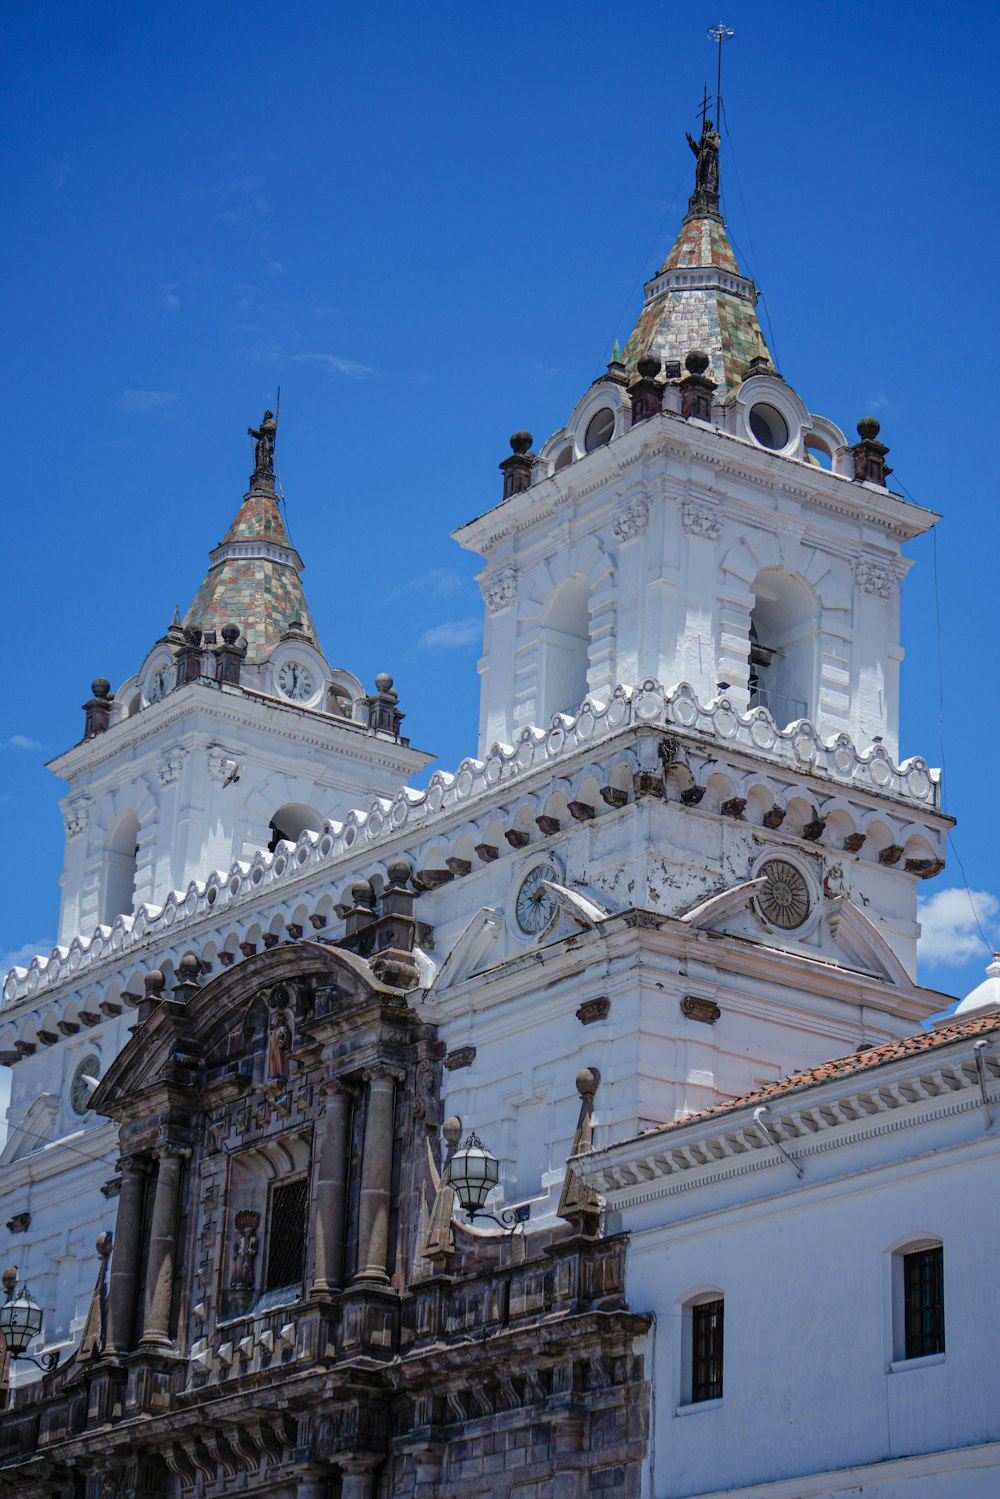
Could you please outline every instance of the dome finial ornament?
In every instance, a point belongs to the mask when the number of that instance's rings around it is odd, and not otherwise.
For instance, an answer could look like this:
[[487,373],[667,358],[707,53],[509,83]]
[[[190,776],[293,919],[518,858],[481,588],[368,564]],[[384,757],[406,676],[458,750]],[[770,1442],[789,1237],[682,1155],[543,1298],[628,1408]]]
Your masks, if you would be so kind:
[[263,478],[273,482],[274,470],[274,455],[277,425],[277,417],[270,409],[266,409],[258,429],[248,427],[247,432],[255,441],[254,470],[251,480],[251,487],[256,480]]

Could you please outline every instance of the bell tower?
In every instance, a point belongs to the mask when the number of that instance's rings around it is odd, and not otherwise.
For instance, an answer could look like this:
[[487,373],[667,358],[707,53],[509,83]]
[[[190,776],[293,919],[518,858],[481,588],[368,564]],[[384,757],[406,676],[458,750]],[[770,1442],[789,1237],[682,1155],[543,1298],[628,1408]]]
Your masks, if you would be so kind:
[[85,710],[84,739],[50,764],[70,785],[62,804],[66,828],[59,943],[132,918],[142,905],[160,907],[171,891],[185,892],[190,884],[281,841],[320,836],[327,821],[341,822],[350,808],[391,794],[429,760],[400,733],[403,719],[391,676],[381,673],[372,692],[324,654],[302,584],[303,562],[291,544],[279,506],[273,469],[277,422],[269,410],[252,436],[255,466],[246,493],[220,544],[210,554],[208,571],[182,621],[178,614],[135,673],[113,692],[106,678],[95,679]]
[[454,532],[458,542],[484,557],[485,646],[481,664],[480,755],[495,741],[513,742],[523,726],[548,724],[555,713],[575,713],[585,698],[605,700],[617,684],[633,689],[650,677],[669,688],[686,681],[702,704],[724,694],[739,712],[764,706],[780,730],[805,719],[824,737],[844,733],[858,743],[898,747],[899,587],[909,565],[901,543],[925,532],[937,517],[892,493],[877,421],[865,418],[853,443],[832,420],[815,413],[775,368],[757,316],[757,291],[738,265],[719,208],[719,138],[708,119],[699,141],[689,140],[697,158],[695,187],[679,235],[645,292],[644,304],[627,343],[580,398],[565,425],[533,453],[529,433],[514,434],[500,504]]

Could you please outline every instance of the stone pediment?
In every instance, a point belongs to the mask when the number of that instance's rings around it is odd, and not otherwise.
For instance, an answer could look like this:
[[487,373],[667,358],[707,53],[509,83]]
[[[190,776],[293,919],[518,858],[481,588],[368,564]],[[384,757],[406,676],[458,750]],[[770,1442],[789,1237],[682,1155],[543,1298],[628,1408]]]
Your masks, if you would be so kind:
[[205,1074],[230,1073],[237,1086],[259,1074],[258,1082],[287,1075],[286,1055],[294,1048],[302,1027],[313,1019],[377,1000],[406,1005],[406,992],[380,982],[365,958],[312,940],[282,945],[251,957],[179,997],[165,999],[143,1020],[101,1081],[91,1103],[97,1111],[119,1119],[127,1102],[157,1087],[190,1088]]
[[912,980],[887,940],[867,915],[847,894],[823,895],[813,919],[804,923],[802,931],[809,939],[808,944],[798,939],[795,931],[784,931],[763,918],[755,902],[756,893],[766,882],[762,877],[742,882],[701,902],[680,918],[689,926],[799,953],[805,951],[814,956],[876,977],[903,988],[912,988]]

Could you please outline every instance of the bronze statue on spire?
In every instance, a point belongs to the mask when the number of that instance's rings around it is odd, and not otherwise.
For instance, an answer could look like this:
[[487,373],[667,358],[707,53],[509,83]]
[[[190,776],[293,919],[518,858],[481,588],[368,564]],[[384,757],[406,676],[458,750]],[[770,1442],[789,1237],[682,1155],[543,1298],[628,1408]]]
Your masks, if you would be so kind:
[[248,435],[255,439],[255,465],[253,477],[274,475],[274,456],[277,422],[273,412],[269,409],[264,412],[259,429],[248,428]]
[[695,191],[696,195],[713,195],[717,197],[719,192],[719,155],[721,140],[719,133],[713,127],[713,120],[705,118],[701,139],[697,141],[687,132],[687,140],[691,149],[697,157]]

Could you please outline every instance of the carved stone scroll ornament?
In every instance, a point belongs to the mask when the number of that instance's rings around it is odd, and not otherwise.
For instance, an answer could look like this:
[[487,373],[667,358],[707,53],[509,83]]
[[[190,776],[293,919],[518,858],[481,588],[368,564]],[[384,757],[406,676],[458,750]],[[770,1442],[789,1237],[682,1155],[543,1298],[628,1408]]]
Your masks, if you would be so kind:
[[512,566],[505,566],[491,576],[481,581],[481,589],[488,608],[491,615],[495,615],[505,609],[510,607],[516,602],[518,570]]
[[254,1263],[258,1253],[259,1245],[257,1231],[260,1221],[260,1213],[251,1209],[243,1209],[236,1214],[235,1225],[239,1235],[234,1251],[234,1263],[230,1289],[237,1291],[251,1291],[254,1287]]
[[165,787],[177,781],[181,775],[187,752],[184,748],[175,748],[166,754],[158,766],[158,775],[161,785]]
[[859,558],[855,565],[855,577],[858,590],[862,593],[883,599],[890,599],[896,586],[896,575],[891,567],[865,558]]
[[612,523],[612,530],[617,539],[622,543],[636,539],[646,534],[648,527],[648,506],[642,498],[635,498],[626,504],[617,514]]
[[68,837],[76,836],[87,828],[92,804],[92,799],[84,794],[74,798],[65,805],[63,812],[65,828]]
[[691,536],[698,536],[711,541],[717,540],[723,530],[723,519],[716,508],[690,500],[684,500],[682,507],[682,522],[685,532]]

